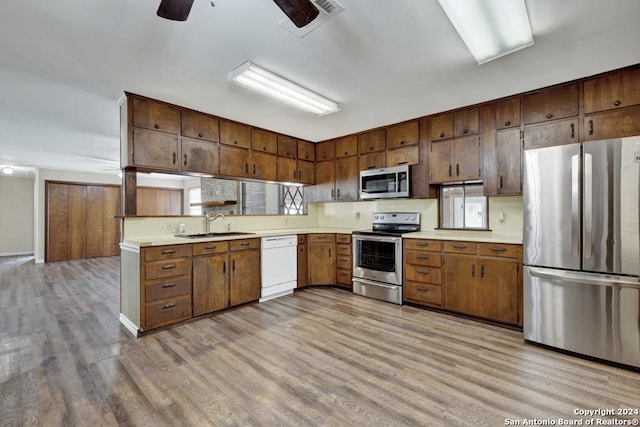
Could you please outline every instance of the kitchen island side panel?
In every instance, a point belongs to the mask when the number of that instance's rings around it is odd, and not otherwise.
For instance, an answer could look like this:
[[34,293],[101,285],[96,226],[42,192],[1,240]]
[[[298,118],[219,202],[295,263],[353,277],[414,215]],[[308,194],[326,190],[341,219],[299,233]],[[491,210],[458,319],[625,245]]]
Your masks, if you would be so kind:
[[121,276],[120,309],[120,317],[124,316],[129,322],[139,330],[140,328],[140,249],[121,244]]

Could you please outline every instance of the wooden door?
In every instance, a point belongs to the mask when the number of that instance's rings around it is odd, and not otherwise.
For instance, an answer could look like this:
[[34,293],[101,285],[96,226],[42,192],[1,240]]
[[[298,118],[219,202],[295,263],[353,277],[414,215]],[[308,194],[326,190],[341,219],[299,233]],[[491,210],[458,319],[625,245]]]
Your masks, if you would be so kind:
[[209,313],[218,310],[223,309],[229,306],[229,273],[228,269],[229,259],[227,252],[220,254],[194,258],[193,263],[193,316],[197,316]]
[[258,179],[272,181],[277,181],[277,156],[266,152],[254,151],[251,154],[251,168],[250,172],[252,177]]
[[230,276],[230,305],[233,306],[260,299],[261,287],[260,251],[256,250],[245,250],[247,251],[230,252],[231,269]]
[[474,180],[479,179],[481,175],[480,166],[480,148],[479,137],[476,135],[465,137],[457,138],[453,140],[453,164],[455,164],[453,174],[456,180]]
[[142,187],[137,187],[137,214],[150,216],[167,215],[181,215],[183,210],[183,198],[182,200],[183,191],[179,189],[171,189]]
[[312,285],[318,285],[335,284],[335,252],[334,243],[309,243],[308,250],[308,261],[309,283]]
[[182,137],[181,146],[182,163],[181,168],[184,171],[205,173],[208,174],[217,174],[219,162],[218,155],[218,145],[219,144],[190,138]]
[[221,175],[224,175],[236,177],[247,177],[249,170],[249,150],[244,148],[225,145],[220,145],[219,150],[219,170]]
[[522,193],[521,179],[522,147],[520,136],[520,130],[516,128],[497,132],[495,145],[495,151],[497,175],[497,193],[503,195],[509,194],[518,195]]
[[305,287],[309,284],[307,262],[308,262],[307,251],[307,244],[306,235],[298,235],[297,256],[297,287],[300,288]]
[[66,184],[48,183],[47,188],[47,238],[46,261],[59,261],[68,259],[69,235],[69,186]]
[[84,185],[69,185],[69,259],[81,259],[86,257],[87,214],[87,187]]
[[517,324],[518,320],[518,262],[515,260],[509,260],[485,257],[478,257],[478,270],[479,278],[477,306],[477,315],[481,317],[504,323],[513,324]]
[[358,200],[358,182],[359,176],[357,155],[336,159],[335,164],[336,197],[336,201],[353,201]]
[[452,180],[452,167],[451,163],[452,151],[452,144],[450,140],[446,141],[435,141],[431,143],[431,147],[429,159],[430,183],[440,183]]
[[327,202],[335,200],[335,165],[333,160],[329,160],[327,161],[317,162],[315,165],[315,184],[313,188],[313,201],[318,202]]
[[104,191],[102,186],[86,186],[86,258],[103,256],[104,238],[104,222],[105,216],[104,211],[105,207],[104,200]]
[[114,217],[121,215],[120,186],[105,186],[103,189],[103,201],[104,205],[103,212],[103,249],[102,256],[114,256],[119,255],[120,251],[119,245],[120,239],[120,226],[119,219]]
[[477,257],[470,255],[446,254],[444,260],[445,309],[466,314],[474,315],[476,311],[477,289]]

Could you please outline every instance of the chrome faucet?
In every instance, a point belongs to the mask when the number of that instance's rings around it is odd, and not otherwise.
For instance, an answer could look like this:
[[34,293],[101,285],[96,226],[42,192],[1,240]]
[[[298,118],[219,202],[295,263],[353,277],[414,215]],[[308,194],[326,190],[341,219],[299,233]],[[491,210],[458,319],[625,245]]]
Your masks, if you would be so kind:
[[210,233],[210,224],[216,220],[217,218],[221,217],[224,222],[226,217],[222,214],[218,214],[214,215],[213,213],[207,213],[205,219],[205,231],[206,233]]

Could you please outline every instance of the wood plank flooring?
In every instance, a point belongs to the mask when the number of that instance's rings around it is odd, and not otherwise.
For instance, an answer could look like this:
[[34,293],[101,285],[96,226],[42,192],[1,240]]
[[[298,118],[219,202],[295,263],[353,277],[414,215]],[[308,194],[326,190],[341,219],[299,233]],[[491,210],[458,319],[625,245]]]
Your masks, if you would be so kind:
[[216,426],[504,426],[507,419],[530,420],[598,418],[609,421],[612,417],[581,417],[574,414],[574,409],[640,408],[640,373],[580,359],[523,343],[522,333],[407,306],[398,306],[364,298],[336,289],[306,289],[287,297],[222,312],[214,316],[135,339],[118,323],[119,301],[119,259],[115,257],[35,265],[29,257],[0,258],[0,426],[40,425],[51,426],[89,425]]

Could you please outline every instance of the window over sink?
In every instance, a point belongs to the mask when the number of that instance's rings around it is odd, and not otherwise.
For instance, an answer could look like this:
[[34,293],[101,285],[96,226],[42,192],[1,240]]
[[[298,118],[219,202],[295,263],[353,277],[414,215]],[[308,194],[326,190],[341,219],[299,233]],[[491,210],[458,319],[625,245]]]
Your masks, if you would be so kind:
[[459,229],[488,230],[488,201],[487,197],[483,195],[483,186],[479,184],[468,185],[440,186],[438,197],[439,205],[439,228],[448,229]]

